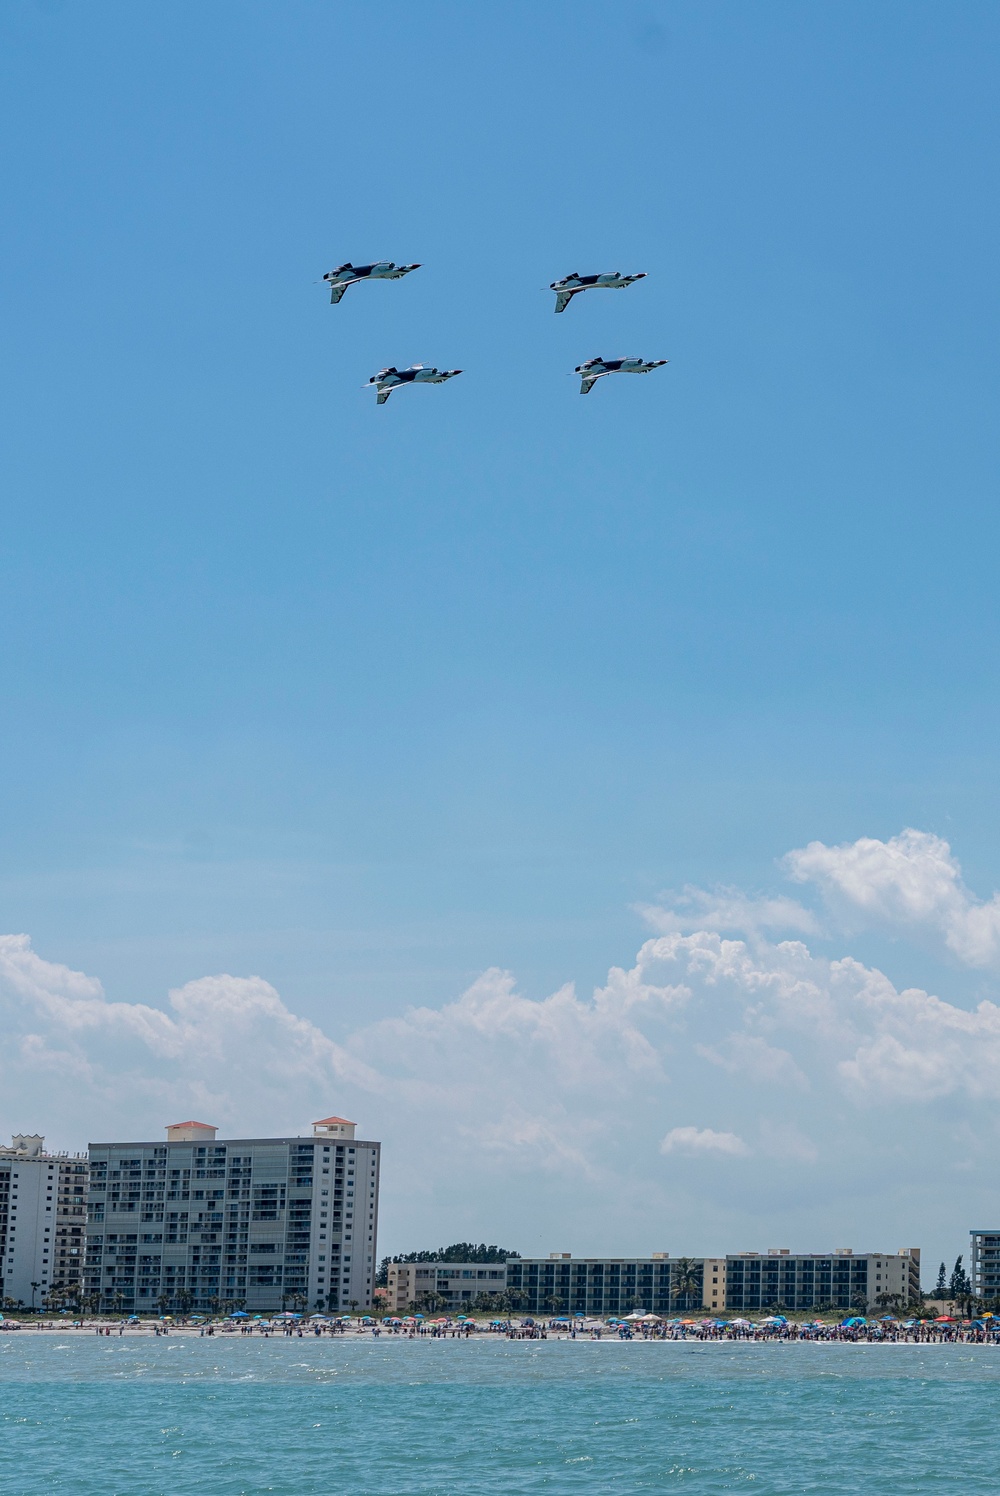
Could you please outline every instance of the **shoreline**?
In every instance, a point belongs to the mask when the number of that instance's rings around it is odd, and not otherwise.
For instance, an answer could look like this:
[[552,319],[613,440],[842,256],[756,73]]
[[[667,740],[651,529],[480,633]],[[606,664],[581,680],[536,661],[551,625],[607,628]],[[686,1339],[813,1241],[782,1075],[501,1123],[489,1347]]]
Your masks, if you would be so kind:
[[450,1330],[415,1332],[375,1331],[369,1326],[330,1330],[255,1330],[251,1333],[187,1325],[163,1329],[148,1325],[123,1325],[116,1321],[66,1325],[47,1323],[23,1324],[17,1329],[0,1326],[0,1347],[9,1340],[36,1343],[41,1332],[57,1337],[71,1336],[74,1341],[97,1338],[103,1342],[166,1340],[259,1343],[266,1341],[308,1343],[375,1344],[401,1342],[433,1343],[443,1341],[485,1344],[520,1343],[536,1347],[541,1343],[603,1345],[647,1345],[726,1348],[771,1345],[783,1346],[929,1348],[1000,1350],[1000,1332],[983,1335],[961,1331],[953,1335],[933,1334],[919,1338],[905,1332],[894,1334],[837,1334],[832,1326],[829,1333],[674,1334],[621,1336],[606,1329],[599,1334],[588,1331],[574,1335],[557,1330],[536,1334],[481,1329],[471,1333]]

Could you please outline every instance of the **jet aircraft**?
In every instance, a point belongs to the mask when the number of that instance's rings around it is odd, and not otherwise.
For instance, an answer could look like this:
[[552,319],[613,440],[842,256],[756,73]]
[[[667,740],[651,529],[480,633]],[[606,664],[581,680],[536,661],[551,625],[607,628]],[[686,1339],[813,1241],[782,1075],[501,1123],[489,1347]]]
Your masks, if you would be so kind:
[[624,288],[645,277],[645,272],[628,275],[623,275],[619,272],[580,276],[579,272],[575,272],[570,275],[551,284],[550,289],[556,292],[555,313],[560,313],[564,311],[573,297],[584,291],[597,288],[616,289]]
[[606,359],[595,357],[578,366],[575,371],[582,376],[580,394],[588,394],[598,379],[614,373],[635,373],[644,374],[664,365],[670,361],[664,360],[646,361],[638,357],[628,357],[613,359]]
[[367,265],[355,266],[348,262],[325,274],[322,279],[331,289],[331,304],[336,304],[341,300],[349,285],[364,281],[398,279],[419,268],[420,264],[398,265],[390,261],[382,261]]
[[398,370],[394,367],[384,368],[367,382],[365,388],[374,386],[377,390],[377,404],[384,405],[394,389],[413,383],[440,384],[463,372],[461,369],[442,370],[417,363],[403,370]]

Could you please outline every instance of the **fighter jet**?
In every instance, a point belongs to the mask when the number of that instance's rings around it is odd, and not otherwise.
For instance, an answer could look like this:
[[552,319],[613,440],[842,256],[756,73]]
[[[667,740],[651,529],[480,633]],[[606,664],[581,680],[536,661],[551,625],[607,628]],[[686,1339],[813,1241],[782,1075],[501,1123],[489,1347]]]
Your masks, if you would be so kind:
[[580,394],[588,394],[598,379],[614,373],[635,373],[644,374],[665,365],[669,360],[646,361],[638,357],[629,357],[613,359],[606,359],[595,357],[578,366],[575,371],[582,376]]
[[377,405],[384,405],[394,389],[413,383],[440,384],[463,372],[461,369],[442,370],[417,363],[403,370],[398,370],[394,367],[384,368],[367,382],[365,388],[374,386],[377,390]]
[[366,280],[388,280],[400,278],[420,267],[420,264],[397,265],[389,260],[355,267],[350,261],[323,275],[323,281],[329,285],[331,293],[331,304],[336,304],[341,300],[349,285]]
[[624,288],[645,277],[645,272],[628,275],[623,275],[619,272],[583,276],[575,272],[570,275],[551,284],[550,289],[556,292],[555,313],[560,313],[564,311],[574,296],[584,291],[595,288],[618,289]]

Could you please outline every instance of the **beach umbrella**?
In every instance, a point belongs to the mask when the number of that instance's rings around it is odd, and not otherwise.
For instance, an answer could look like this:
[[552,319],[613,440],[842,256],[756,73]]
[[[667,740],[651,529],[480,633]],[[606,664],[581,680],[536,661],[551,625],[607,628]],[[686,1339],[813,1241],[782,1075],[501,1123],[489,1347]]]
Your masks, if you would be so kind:
[[246,1311],[236,1311],[229,1316],[231,1319],[236,1319],[249,1317]]
[[934,1323],[954,1323],[953,1317],[946,1315],[940,1315],[934,1321]]
[[640,1320],[644,1317],[642,1312],[636,1310],[626,1316],[626,1321],[636,1321]]

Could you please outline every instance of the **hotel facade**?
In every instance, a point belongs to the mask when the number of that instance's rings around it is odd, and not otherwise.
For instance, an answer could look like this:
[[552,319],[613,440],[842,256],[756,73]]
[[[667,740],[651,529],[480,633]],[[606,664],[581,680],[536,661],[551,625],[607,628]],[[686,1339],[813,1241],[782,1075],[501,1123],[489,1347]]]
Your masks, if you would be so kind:
[[371,1306],[377,1243],[381,1143],[356,1139],[356,1123],[333,1116],[313,1124],[312,1136],[218,1140],[216,1127],[194,1121],[168,1126],[164,1142],[96,1143],[89,1147],[90,1187],[87,1221],[86,1292],[95,1307],[127,1313],[243,1308],[247,1313],[272,1313],[282,1309],[367,1310]]
[[758,1313],[762,1311],[827,1309],[865,1311],[895,1302],[901,1305],[920,1299],[920,1251],[914,1247],[895,1253],[858,1253],[843,1248],[828,1254],[795,1255],[783,1249],[710,1258],[674,1258],[657,1252],[646,1258],[585,1259],[559,1253],[543,1258],[507,1259],[507,1288],[523,1312],[534,1315],[559,1313],[595,1315],[624,1314],[637,1310],[665,1315],[700,1312]]

